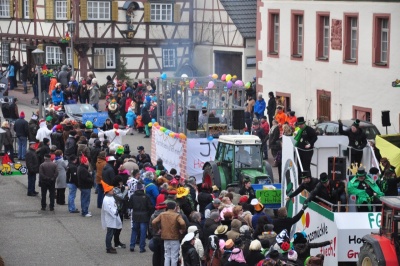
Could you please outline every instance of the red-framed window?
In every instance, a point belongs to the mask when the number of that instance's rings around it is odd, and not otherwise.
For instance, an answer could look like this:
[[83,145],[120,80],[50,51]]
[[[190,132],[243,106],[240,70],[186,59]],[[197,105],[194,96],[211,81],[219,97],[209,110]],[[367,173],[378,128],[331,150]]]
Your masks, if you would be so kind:
[[316,59],[319,61],[329,61],[330,43],[330,13],[328,12],[317,12],[316,21]]
[[358,55],[359,33],[359,18],[358,13],[345,13],[344,18],[344,42],[343,40],[344,46],[344,61],[345,63],[354,64],[358,64]]
[[390,39],[390,14],[374,14],[373,21],[373,49],[372,54],[373,66],[378,67],[384,67],[388,68],[389,66]]
[[280,27],[280,10],[276,9],[271,9],[269,10],[268,11],[268,19],[269,23],[268,34],[268,56],[271,57],[279,57]]
[[303,60],[304,48],[304,11],[298,10],[292,10],[291,15],[291,58],[297,60]]

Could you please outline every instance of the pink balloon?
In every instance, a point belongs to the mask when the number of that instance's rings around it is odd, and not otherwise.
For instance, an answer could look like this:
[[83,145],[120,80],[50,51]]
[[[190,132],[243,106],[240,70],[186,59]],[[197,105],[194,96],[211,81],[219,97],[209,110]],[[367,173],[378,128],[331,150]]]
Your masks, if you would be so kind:
[[209,89],[214,87],[214,82],[212,81],[211,80],[208,84],[207,88],[209,88]]
[[232,81],[228,81],[227,84],[227,88],[229,89],[233,86],[233,82]]
[[221,77],[221,81],[225,81],[226,79],[226,74],[223,74]]
[[239,80],[237,80],[236,82],[235,80],[235,85],[240,86],[244,86],[244,85],[243,81]]
[[192,90],[195,86],[195,80],[191,80],[189,83],[190,90],[191,88]]

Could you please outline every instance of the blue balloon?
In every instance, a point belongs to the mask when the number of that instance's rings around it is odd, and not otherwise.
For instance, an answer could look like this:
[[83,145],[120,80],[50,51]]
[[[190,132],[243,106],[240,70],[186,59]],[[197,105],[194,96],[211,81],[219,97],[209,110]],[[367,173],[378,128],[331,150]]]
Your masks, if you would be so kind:
[[150,121],[153,123],[157,122],[156,121],[156,119],[154,118]]
[[162,80],[165,80],[167,78],[167,74],[166,73],[162,73],[160,77],[161,77]]
[[169,134],[171,131],[170,130],[166,130],[165,133],[165,134],[169,135]]
[[244,132],[244,135],[250,135],[249,132]]
[[213,136],[208,136],[207,139],[209,141],[213,141],[214,137],[213,139]]

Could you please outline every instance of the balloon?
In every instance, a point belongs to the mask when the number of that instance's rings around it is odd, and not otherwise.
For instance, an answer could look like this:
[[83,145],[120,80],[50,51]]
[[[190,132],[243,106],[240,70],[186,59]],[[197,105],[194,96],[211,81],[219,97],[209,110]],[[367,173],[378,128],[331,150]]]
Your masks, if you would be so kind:
[[195,86],[195,80],[191,80],[189,83],[190,90],[191,88],[192,90]]
[[217,74],[213,74],[212,77],[214,79],[218,79],[218,75]]
[[179,138],[184,140],[185,138],[186,140],[186,137],[184,133],[179,133]]
[[188,78],[188,75],[187,74],[183,74],[182,73],[181,78]]
[[228,81],[227,84],[227,88],[229,89],[233,86],[233,82],[232,81]]
[[245,131],[247,132],[244,132],[244,135],[249,135],[249,132]]
[[207,139],[209,141],[213,141],[214,137],[213,139],[213,136],[208,136]]
[[227,75],[226,76],[226,81],[229,82],[232,78],[233,77],[229,74]]
[[165,134],[169,135],[171,132],[170,130],[166,130],[165,133]]
[[239,86],[243,86],[244,85],[243,82],[244,81],[238,80],[236,82],[235,80],[235,85]]
[[306,224],[306,215],[304,212],[302,216],[301,217],[301,221],[304,228]]
[[160,127],[160,131],[165,132],[166,130],[166,128],[162,127]]
[[152,125],[152,122],[149,122],[148,125],[148,127],[152,127],[153,123]]
[[214,87],[214,82],[212,81],[211,80],[208,84],[207,88],[209,89]]
[[156,122],[156,119],[154,118],[152,118],[151,122],[154,123]]
[[226,80],[226,76],[228,75],[224,74],[221,76],[221,81],[225,81]]
[[174,133],[174,137],[177,138],[179,138],[179,133]]
[[306,214],[306,227],[309,228],[310,222],[310,216],[308,211]]
[[160,125],[158,124],[160,123],[156,122],[152,125],[155,126],[156,128]]
[[170,137],[174,137],[175,135],[175,133],[171,132],[169,134]]
[[245,85],[245,86],[247,89],[251,87],[251,82],[247,82]]
[[167,74],[166,73],[162,73],[160,77],[163,81],[164,80],[167,78]]

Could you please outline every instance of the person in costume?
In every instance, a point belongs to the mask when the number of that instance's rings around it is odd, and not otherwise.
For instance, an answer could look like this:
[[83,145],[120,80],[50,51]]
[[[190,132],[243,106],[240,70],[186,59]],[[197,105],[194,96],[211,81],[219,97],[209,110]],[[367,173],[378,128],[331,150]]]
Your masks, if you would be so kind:
[[295,145],[298,149],[300,159],[299,163],[301,163],[303,167],[298,167],[303,171],[310,171],[310,167],[312,158],[314,151],[313,152],[314,145],[318,138],[316,131],[312,128],[306,125],[305,122],[304,117],[298,117],[297,121],[297,125],[299,129],[294,139],[296,141]]
[[109,141],[110,139],[110,147],[115,147],[122,146],[122,137],[126,135],[131,130],[130,128],[126,129],[119,129],[119,125],[118,124],[114,124],[112,130],[104,131],[103,132]]
[[360,120],[356,119],[349,130],[343,130],[343,125],[341,121],[342,120],[338,120],[339,124],[339,134],[348,136],[349,141],[348,150],[350,149],[351,151],[347,153],[350,154],[351,158],[351,163],[353,163],[359,166],[362,160],[364,147],[367,145],[367,140],[365,132],[359,127],[360,121]]

